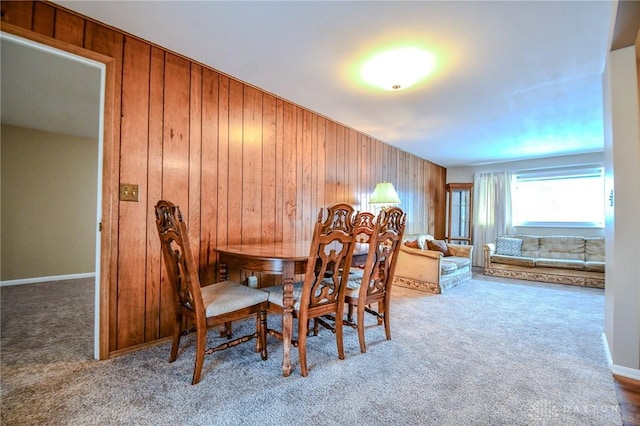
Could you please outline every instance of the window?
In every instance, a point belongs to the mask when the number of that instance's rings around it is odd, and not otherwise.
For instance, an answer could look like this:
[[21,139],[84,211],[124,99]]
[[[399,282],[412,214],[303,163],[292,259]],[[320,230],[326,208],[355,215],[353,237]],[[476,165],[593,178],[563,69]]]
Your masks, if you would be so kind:
[[603,167],[587,167],[569,168],[519,172],[513,173],[512,188],[512,203],[513,225],[518,226],[551,226],[574,227],[604,227],[604,178]]

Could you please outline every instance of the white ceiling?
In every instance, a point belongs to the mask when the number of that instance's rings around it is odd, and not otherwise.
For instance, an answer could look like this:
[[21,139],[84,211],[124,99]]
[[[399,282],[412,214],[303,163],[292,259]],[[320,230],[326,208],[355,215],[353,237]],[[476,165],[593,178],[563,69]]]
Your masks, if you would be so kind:
[[0,95],[0,103],[1,123],[10,125],[87,138],[97,139],[100,115],[101,72],[98,65],[91,64],[86,60],[64,52],[42,47],[36,44],[2,32],[0,48],[1,58],[0,78],[1,82]]
[[[609,33],[615,6],[610,1],[374,1],[283,1],[279,2],[255,1],[155,1],[54,1],[63,6],[167,48],[433,162],[448,167],[603,151],[602,73],[609,44]],[[352,75],[353,68],[368,55],[391,44],[415,42],[433,51],[439,59],[437,71],[425,83],[397,92],[376,91],[360,85]]]

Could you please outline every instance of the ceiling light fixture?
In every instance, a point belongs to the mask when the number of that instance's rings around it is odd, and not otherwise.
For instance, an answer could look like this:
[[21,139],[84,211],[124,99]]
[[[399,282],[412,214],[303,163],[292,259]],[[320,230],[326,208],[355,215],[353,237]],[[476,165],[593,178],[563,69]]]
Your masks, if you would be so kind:
[[386,90],[395,91],[408,88],[426,77],[434,70],[436,63],[435,55],[423,49],[415,47],[401,47],[379,53],[372,57],[363,64],[360,69],[360,74],[364,81],[375,86]]

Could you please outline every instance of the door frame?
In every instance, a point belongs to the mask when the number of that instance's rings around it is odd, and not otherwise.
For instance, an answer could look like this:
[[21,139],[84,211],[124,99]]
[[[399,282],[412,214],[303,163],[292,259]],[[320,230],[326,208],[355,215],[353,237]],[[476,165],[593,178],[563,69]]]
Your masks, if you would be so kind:
[[115,76],[116,62],[114,58],[104,55],[9,24],[3,22],[0,27],[1,31],[12,36],[25,44],[76,60],[101,69],[101,98],[98,140],[98,150],[97,221],[95,294],[94,359],[107,359],[109,355],[110,290],[112,283],[111,267],[115,244],[117,240],[117,213],[115,209],[117,205],[113,198],[118,179],[115,160],[117,156],[114,138],[113,123]]

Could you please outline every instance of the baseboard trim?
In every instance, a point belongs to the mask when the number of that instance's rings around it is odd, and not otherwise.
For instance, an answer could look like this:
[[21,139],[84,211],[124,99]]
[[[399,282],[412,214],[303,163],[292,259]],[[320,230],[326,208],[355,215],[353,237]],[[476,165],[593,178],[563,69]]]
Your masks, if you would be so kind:
[[95,271],[90,273],[73,274],[53,276],[43,277],[38,277],[22,279],[0,281],[0,287],[17,285],[39,283],[43,282],[58,281],[78,279],[85,278],[95,278]]
[[603,345],[609,367],[613,374],[640,381],[640,370],[627,367],[621,366],[614,364],[609,349],[607,338],[605,333],[602,333],[602,337]]

